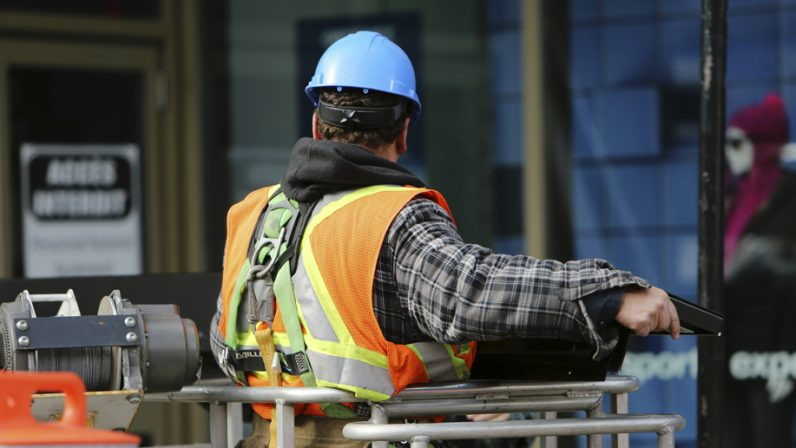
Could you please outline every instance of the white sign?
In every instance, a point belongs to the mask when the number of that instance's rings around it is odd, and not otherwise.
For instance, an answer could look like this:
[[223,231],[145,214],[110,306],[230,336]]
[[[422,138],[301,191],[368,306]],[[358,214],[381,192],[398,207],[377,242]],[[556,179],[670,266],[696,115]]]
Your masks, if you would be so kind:
[[135,275],[143,272],[139,149],[133,144],[111,145],[66,145],[26,143],[22,145],[20,157],[21,173],[21,196],[24,272],[27,278],[102,275]]

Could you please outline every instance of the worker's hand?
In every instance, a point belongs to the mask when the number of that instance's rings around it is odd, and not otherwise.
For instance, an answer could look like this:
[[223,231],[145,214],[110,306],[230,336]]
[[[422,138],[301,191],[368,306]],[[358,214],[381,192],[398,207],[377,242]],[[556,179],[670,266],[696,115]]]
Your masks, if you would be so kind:
[[634,287],[623,290],[620,308],[615,319],[618,323],[631,330],[637,335],[646,336],[653,331],[668,331],[673,339],[679,338],[680,332],[680,324],[677,312],[667,293],[661,289],[656,287],[647,288]]
[[469,420],[476,422],[494,421],[498,422],[501,421],[505,421],[509,420],[511,414],[507,413],[501,413],[497,414],[470,414],[465,417]]

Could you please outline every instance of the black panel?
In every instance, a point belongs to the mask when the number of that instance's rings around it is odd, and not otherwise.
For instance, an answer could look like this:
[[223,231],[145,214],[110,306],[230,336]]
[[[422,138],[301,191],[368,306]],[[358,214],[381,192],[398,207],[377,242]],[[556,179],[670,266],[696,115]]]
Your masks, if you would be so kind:
[[112,19],[157,19],[160,15],[160,2],[156,0],[71,0],[67,1],[59,0],[0,0],[0,10],[58,15],[88,16],[93,18]]
[[511,236],[524,234],[523,223],[524,217],[523,208],[524,204],[523,185],[523,174],[521,166],[497,166],[493,171],[493,228],[496,236]]

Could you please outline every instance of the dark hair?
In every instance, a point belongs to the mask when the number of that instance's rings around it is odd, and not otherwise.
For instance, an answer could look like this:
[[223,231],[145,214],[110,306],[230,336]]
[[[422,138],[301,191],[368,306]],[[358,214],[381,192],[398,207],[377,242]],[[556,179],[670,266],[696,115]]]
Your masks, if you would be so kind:
[[[394,142],[401,132],[405,118],[409,116],[409,105],[407,103],[401,117],[390,126],[378,129],[358,130],[348,129],[318,120],[318,131],[324,140],[328,140],[354,144],[374,149]],[[319,97],[321,101],[337,106],[351,106],[374,107],[394,106],[401,102],[408,103],[406,99],[399,96],[372,90],[365,94],[359,89],[346,89],[339,91],[335,88],[320,90]]]

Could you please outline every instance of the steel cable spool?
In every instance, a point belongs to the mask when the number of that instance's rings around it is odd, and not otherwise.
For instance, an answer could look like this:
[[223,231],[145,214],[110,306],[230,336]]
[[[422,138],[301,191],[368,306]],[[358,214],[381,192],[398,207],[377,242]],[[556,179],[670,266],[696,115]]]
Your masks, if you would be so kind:
[[87,347],[85,348],[51,349],[39,350],[36,353],[38,371],[68,371],[76,373],[83,381],[88,391],[98,391],[111,390],[112,378],[112,360],[111,347]]
[[[70,289],[66,294],[32,295],[25,291],[13,302],[0,304],[0,369],[22,371],[72,371],[81,378],[89,391],[102,391],[128,389],[138,389],[148,392],[174,391],[197,380],[200,364],[198,332],[192,320],[180,318],[177,307],[170,305],[133,305],[116,291],[103,298],[97,316],[81,316],[73,293]],[[62,302],[56,317],[37,317],[33,304],[39,302]]]

